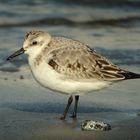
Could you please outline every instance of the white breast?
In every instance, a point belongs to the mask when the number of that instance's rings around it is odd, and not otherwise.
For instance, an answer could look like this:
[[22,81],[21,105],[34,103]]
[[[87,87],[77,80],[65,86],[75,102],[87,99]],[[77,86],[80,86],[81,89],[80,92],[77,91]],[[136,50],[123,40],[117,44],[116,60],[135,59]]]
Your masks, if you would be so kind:
[[95,79],[88,81],[83,81],[78,80],[70,79],[65,76],[58,73],[54,70],[45,62],[41,62],[38,66],[34,66],[33,61],[29,61],[33,75],[38,82],[43,86],[51,89],[54,90],[68,94],[77,94],[77,95],[81,94],[86,93],[93,90],[98,90],[108,86],[111,83],[104,81],[100,81]]

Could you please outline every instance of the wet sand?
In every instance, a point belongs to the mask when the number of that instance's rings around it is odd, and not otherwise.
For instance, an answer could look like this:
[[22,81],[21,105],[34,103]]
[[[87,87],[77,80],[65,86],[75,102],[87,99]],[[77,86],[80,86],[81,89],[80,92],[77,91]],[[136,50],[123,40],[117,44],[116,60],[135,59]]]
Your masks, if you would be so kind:
[[[80,139],[81,140],[92,140],[90,139],[99,140],[130,140],[128,139],[135,140],[139,140],[140,138],[140,132],[139,134],[140,126],[140,117],[135,114],[125,113],[120,112],[116,112],[88,113],[79,113],[78,116],[77,120],[74,120],[68,117],[65,121],[59,120],[60,114],[58,113],[41,113],[27,112],[15,110],[7,108],[0,108],[0,120],[4,120],[0,123],[0,139],[3,140],[19,140],[17,139],[24,140],[22,139],[39,140],[71,140],[71,139],[76,140]],[[82,131],[80,128],[81,123],[86,119],[99,120],[109,123],[112,127],[112,130],[108,131]]]

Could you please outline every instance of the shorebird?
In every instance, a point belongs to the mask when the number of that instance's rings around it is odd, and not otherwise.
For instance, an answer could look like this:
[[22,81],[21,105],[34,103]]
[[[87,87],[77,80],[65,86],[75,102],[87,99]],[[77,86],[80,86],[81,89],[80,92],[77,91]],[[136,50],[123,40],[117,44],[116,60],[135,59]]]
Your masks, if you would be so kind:
[[70,106],[73,100],[73,96],[75,96],[75,101],[74,110],[72,116],[75,119],[77,115],[77,110],[79,95],[93,91],[102,89],[109,86],[111,83],[115,83],[117,81],[140,78],[140,74],[138,74],[124,70],[115,65],[110,61],[106,58],[98,53],[93,49],[92,49],[87,45],[79,41],[63,37],[59,37],[51,36],[49,33],[41,31],[31,31],[26,34],[22,49],[21,48],[6,59],[9,60],[19,55],[24,53],[28,55],[28,59],[31,71],[36,81],[44,87],[63,93],[70,95],[68,102],[61,119],[65,119]]

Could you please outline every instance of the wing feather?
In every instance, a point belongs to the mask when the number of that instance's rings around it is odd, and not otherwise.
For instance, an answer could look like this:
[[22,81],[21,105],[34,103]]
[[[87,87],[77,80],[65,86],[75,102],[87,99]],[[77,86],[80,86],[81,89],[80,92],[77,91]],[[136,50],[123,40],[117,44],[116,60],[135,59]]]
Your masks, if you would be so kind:
[[57,72],[65,75],[73,79],[73,78],[82,79],[100,79],[110,81],[117,80],[121,80],[125,78],[121,73],[122,70],[118,67],[112,63],[104,57],[99,54],[93,50],[92,50],[87,46],[81,47],[77,47],[73,45],[69,44],[68,46],[64,47],[60,47],[51,51],[49,54],[51,56],[48,61],[47,63]]

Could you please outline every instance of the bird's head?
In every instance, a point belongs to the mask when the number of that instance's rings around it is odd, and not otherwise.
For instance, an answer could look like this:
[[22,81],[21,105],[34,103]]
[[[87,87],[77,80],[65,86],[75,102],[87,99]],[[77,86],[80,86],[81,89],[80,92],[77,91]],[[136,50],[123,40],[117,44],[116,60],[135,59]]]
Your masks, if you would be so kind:
[[8,57],[7,60],[10,60],[15,57],[19,55],[24,53],[30,55],[28,56],[33,55],[35,55],[37,53],[43,48],[48,45],[51,39],[51,37],[47,32],[39,31],[30,31],[32,32],[28,32],[25,37],[24,44],[23,42],[23,47]]

